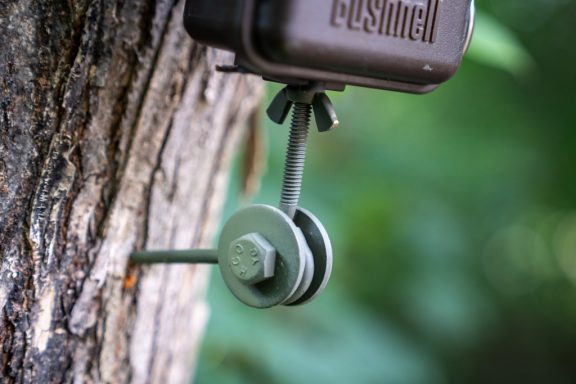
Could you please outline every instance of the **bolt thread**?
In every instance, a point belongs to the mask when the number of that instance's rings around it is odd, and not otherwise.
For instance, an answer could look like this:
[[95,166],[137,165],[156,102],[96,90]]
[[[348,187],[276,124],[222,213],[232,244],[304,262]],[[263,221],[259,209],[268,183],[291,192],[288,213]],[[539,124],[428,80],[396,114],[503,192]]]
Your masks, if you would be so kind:
[[306,153],[306,144],[309,128],[312,109],[312,105],[298,102],[293,105],[292,120],[286,157],[281,196],[280,205],[280,209],[287,214],[290,218],[294,217],[299,201],[303,176]]

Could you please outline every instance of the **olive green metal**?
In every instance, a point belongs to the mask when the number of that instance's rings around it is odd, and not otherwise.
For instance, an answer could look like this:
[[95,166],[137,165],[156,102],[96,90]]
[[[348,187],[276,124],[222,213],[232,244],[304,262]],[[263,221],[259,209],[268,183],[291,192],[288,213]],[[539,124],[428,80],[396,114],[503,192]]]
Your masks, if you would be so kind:
[[278,124],[283,124],[285,120],[288,116],[293,105],[293,101],[290,100],[288,96],[288,89],[285,87],[276,95],[267,109],[267,116],[274,122]]
[[[306,241],[302,233],[285,213],[275,207],[263,205],[254,205],[236,212],[227,222],[221,232],[218,249],[218,254],[220,269],[223,279],[230,290],[241,302],[256,308],[267,308],[282,304],[294,295],[300,284],[304,275],[306,248]],[[229,262],[231,245],[243,236],[253,233],[257,233],[273,246],[276,251],[276,257],[274,271],[274,276],[254,285],[247,284],[236,275]]]
[[280,209],[287,214],[290,218],[294,217],[299,201],[303,176],[306,154],[307,140],[312,110],[312,105],[300,102],[296,102],[293,107],[291,127],[285,162],[280,203]]
[[257,233],[253,233],[241,237],[231,243],[228,253],[228,265],[238,279],[246,284],[254,285],[274,276],[274,272],[276,256],[276,250],[264,237]]
[[319,132],[326,132],[337,128],[340,124],[334,108],[328,96],[324,93],[320,93],[316,95],[314,100],[313,107],[315,118],[316,125]]
[[307,291],[302,294],[298,299],[288,304],[291,305],[299,305],[307,303],[314,299],[317,295],[323,291],[327,284],[331,275],[333,260],[332,246],[327,232],[319,220],[310,212],[302,208],[298,208],[294,221],[297,226],[301,229],[313,256],[314,275]]
[[295,292],[281,304],[285,305],[289,305],[299,300],[308,290],[312,282],[315,268],[314,263],[314,259],[311,251],[307,244],[305,246],[304,253],[300,256],[302,256],[305,262],[305,266],[303,275],[302,279]]
[[320,132],[325,132],[337,127],[339,122],[332,104],[327,95],[323,92],[324,88],[318,85],[305,88],[290,86],[286,87],[277,94],[267,111],[268,115],[275,123],[283,124],[290,110],[292,110],[292,118],[284,170],[279,208],[292,219],[296,213],[300,197],[306,154],[307,140],[310,124],[311,115],[314,112],[317,127]]
[[329,99],[321,90],[287,87],[279,93],[268,110],[270,118],[279,123],[283,122],[292,108],[292,121],[283,179],[280,208],[263,205],[255,205],[236,212],[226,223],[221,233],[217,250],[135,252],[130,258],[134,263],[218,263],[223,279],[230,290],[241,302],[256,308],[267,308],[278,305],[298,305],[308,302],[324,289],[330,276],[332,267],[332,249],[328,235],[319,220],[309,212],[298,207],[306,152],[306,143],[311,115],[314,110],[318,127],[321,132],[335,128],[339,123]]
[[211,249],[196,249],[194,250],[170,251],[143,251],[132,253],[130,257],[130,260],[135,263],[146,264],[163,263],[178,264],[218,264],[218,251]]

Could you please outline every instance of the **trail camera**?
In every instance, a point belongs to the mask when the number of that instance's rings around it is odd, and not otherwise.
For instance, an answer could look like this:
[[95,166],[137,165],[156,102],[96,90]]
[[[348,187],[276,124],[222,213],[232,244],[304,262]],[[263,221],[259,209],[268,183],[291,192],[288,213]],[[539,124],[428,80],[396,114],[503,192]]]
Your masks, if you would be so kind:
[[427,93],[451,77],[459,66],[472,34],[474,10],[472,0],[187,0],[184,18],[185,27],[195,40],[207,45],[232,51],[236,54],[235,65],[220,69],[260,75],[268,80],[284,83],[286,87],[277,94],[267,111],[269,117],[276,123],[283,123],[292,110],[292,121],[279,206],[257,205],[241,209],[228,219],[221,232],[217,249],[174,252],[140,252],[132,255],[132,261],[146,263],[162,262],[175,263],[218,263],[224,281],[232,293],[242,302],[256,308],[304,304],[316,297],[326,286],[332,270],[332,249],[329,237],[321,222],[310,212],[300,207],[299,202],[310,117],[314,115],[318,130],[325,133],[340,124],[325,90],[344,90],[346,84],[415,93]]
[[452,76],[458,68],[472,33],[474,8],[472,0],[187,0],[183,22],[187,30],[197,42],[232,51],[236,54],[236,64],[240,70],[260,75],[268,79],[291,84],[305,84],[309,82],[321,82],[335,86],[352,85],[417,93],[424,93],[432,90]]

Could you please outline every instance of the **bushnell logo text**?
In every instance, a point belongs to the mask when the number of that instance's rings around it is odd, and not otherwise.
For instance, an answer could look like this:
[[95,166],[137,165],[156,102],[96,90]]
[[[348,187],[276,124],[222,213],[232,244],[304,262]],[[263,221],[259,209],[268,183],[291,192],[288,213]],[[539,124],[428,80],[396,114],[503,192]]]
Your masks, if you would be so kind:
[[334,0],[331,22],[333,26],[356,31],[363,31],[367,33],[407,39],[429,43],[434,43],[436,39],[440,0]]

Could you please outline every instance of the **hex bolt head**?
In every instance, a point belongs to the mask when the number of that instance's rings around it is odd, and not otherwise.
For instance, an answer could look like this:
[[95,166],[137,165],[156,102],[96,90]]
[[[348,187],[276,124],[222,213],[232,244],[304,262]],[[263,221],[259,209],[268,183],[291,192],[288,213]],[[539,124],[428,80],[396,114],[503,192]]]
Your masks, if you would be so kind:
[[251,233],[234,240],[229,247],[228,258],[228,264],[230,269],[239,280],[248,285],[254,285],[274,276],[275,263],[276,259],[276,250],[263,236],[257,233]]

